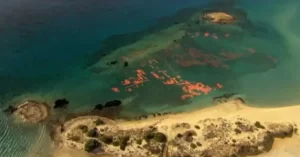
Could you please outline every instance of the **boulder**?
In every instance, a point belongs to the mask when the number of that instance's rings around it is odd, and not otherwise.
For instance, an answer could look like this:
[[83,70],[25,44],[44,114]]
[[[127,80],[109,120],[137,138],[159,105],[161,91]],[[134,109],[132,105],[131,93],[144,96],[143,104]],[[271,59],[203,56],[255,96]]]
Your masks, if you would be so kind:
[[292,136],[293,132],[293,125],[286,123],[277,124],[273,123],[275,124],[269,124],[267,127],[268,129],[274,137],[285,138],[283,137],[288,137]]
[[271,133],[267,131],[262,132],[258,133],[257,138],[257,145],[259,150],[262,151],[269,151],[272,147],[274,140],[274,139]]

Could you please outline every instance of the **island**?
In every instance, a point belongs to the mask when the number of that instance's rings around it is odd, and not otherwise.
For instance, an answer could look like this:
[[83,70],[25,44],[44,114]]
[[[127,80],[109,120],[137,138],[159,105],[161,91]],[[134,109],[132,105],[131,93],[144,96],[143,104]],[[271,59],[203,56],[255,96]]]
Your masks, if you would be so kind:
[[224,24],[233,23],[235,22],[235,18],[231,15],[225,12],[212,12],[208,13],[205,13],[203,16],[204,20],[205,18],[206,20],[211,22],[214,23]]
[[296,106],[276,108],[259,108],[249,107],[240,98],[236,98],[227,102],[212,107],[189,112],[167,114],[140,120],[114,120],[98,116],[82,116],[71,119],[67,121],[62,125],[57,126],[56,142],[59,146],[56,157],[65,157],[72,156],[72,151],[79,153],[80,152],[88,156],[92,156],[96,154],[101,156],[115,156],[130,157],[134,156],[145,157],[155,157],[159,156],[164,157],[199,157],[223,157],[227,156],[234,157],[240,157],[264,154],[268,154],[272,149],[273,145],[279,145],[281,141],[291,139],[299,142],[298,128],[300,120],[297,118],[300,110],[300,106]]

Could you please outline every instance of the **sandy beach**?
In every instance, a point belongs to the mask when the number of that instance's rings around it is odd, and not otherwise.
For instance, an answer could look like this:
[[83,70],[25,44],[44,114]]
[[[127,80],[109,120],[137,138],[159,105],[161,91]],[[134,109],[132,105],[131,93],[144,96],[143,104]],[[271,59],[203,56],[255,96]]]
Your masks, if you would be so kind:
[[[156,127],[156,131],[165,134],[168,138],[167,144],[172,143],[178,139],[179,132],[192,131],[197,137],[192,137],[192,144],[196,141],[201,141],[201,147],[194,148],[191,152],[207,151],[207,149],[214,146],[213,141],[217,139],[218,134],[214,140],[212,140],[207,137],[207,132],[213,131],[206,129],[212,127],[208,125],[216,126],[215,129],[216,130],[223,125],[234,126],[238,124],[238,121],[249,127],[251,131],[241,129],[241,133],[233,133],[224,129],[225,136],[237,143],[244,141],[248,135],[248,139],[253,136],[253,140],[255,147],[261,134],[265,135],[265,132],[270,132],[273,134],[274,142],[272,142],[271,149],[262,148],[262,151],[258,151],[255,155],[263,157],[272,156],[272,157],[279,156],[293,157],[300,156],[300,151],[296,150],[300,145],[300,138],[297,132],[300,121],[299,119],[300,105],[296,105],[287,107],[273,108],[259,108],[249,107],[238,100],[234,100],[229,102],[211,107],[190,112],[174,114],[170,114],[148,118],[143,120],[127,121],[115,121],[109,120],[105,126],[92,126],[94,121],[99,117],[86,116],[73,119],[65,123],[65,131],[60,134],[61,142],[62,146],[56,150],[55,157],[77,157],[97,156],[94,154],[90,154],[84,151],[82,142],[78,142],[70,141],[67,137],[76,133],[76,127],[81,124],[85,124],[89,127],[96,127],[99,131],[106,127],[113,129],[103,131],[113,133],[115,130],[124,131],[128,130],[132,132],[141,129]],[[137,145],[131,140],[129,146],[125,151],[119,151],[115,146],[105,146],[104,149],[110,154],[127,156],[132,149],[136,149]],[[169,146],[169,155],[172,156],[172,151],[177,151]],[[144,140],[141,145],[147,145]],[[195,154],[190,154],[196,156],[202,156]],[[100,156],[109,156],[107,155],[97,155]],[[226,140],[224,144],[228,144]],[[223,156],[219,154],[215,156]]]

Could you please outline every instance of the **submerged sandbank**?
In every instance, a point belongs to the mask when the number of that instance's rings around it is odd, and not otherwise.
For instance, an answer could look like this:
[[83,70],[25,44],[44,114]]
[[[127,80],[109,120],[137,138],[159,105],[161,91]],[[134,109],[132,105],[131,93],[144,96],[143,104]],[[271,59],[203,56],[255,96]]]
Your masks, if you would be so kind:
[[[294,142],[283,142],[285,148],[290,143],[291,147],[296,143],[300,144],[297,140],[299,137],[297,132],[300,122],[298,114],[300,110],[300,106],[294,106],[278,108],[255,108],[247,106],[237,99],[232,101],[212,107],[190,112],[164,115],[136,121],[114,121],[103,117],[91,116],[78,117],[68,121],[63,126],[63,131],[58,134],[57,139],[59,139],[60,147],[57,152],[64,154],[64,156],[69,156],[78,151],[82,153],[82,156],[92,156],[96,154],[103,154],[111,156],[161,156],[169,156],[173,157],[186,155],[193,156],[239,156],[262,155],[268,156],[268,152],[274,152],[273,148],[283,151],[286,149],[280,149],[282,141],[290,140]],[[91,148],[86,146],[86,142],[92,142]],[[88,155],[86,151],[93,152]],[[61,130],[60,125],[57,130]],[[280,154],[280,151],[275,152]],[[61,157],[61,154],[56,156]]]

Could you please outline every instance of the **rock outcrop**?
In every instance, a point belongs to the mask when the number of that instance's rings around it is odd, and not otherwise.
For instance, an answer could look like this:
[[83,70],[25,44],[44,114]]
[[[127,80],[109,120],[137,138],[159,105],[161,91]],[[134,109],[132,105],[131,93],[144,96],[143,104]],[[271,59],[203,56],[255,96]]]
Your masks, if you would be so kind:
[[[84,150],[85,144],[91,138],[98,141],[101,145],[99,146],[102,151],[114,155],[122,155],[122,157],[129,157],[133,156],[146,157],[166,156],[175,157],[180,157],[184,156],[193,157],[243,157],[260,154],[271,150],[275,137],[285,138],[293,135],[294,126],[288,123],[268,123],[252,122],[242,118],[238,118],[234,121],[221,118],[200,120],[195,124],[190,124],[185,122],[159,126],[153,125],[147,127],[131,129],[123,129],[118,127],[117,124],[111,122],[106,119],[101,119],[101,123],[96,123],[97,117],[80,122],[78,126],[74,126],[63,135],[67,136],[65,144],[74,149]],[[95,132],[95,136],[90,136],[88,130],[92,130]],[[83,123],[86,127],[82,127]]]
[[227,13],[223,12],[209,12],[211,13],[207,13],[203,15],[203,17],[204,19],[213,23],[223,24],[234,23],[236,21],[234,17],[231,15]]

